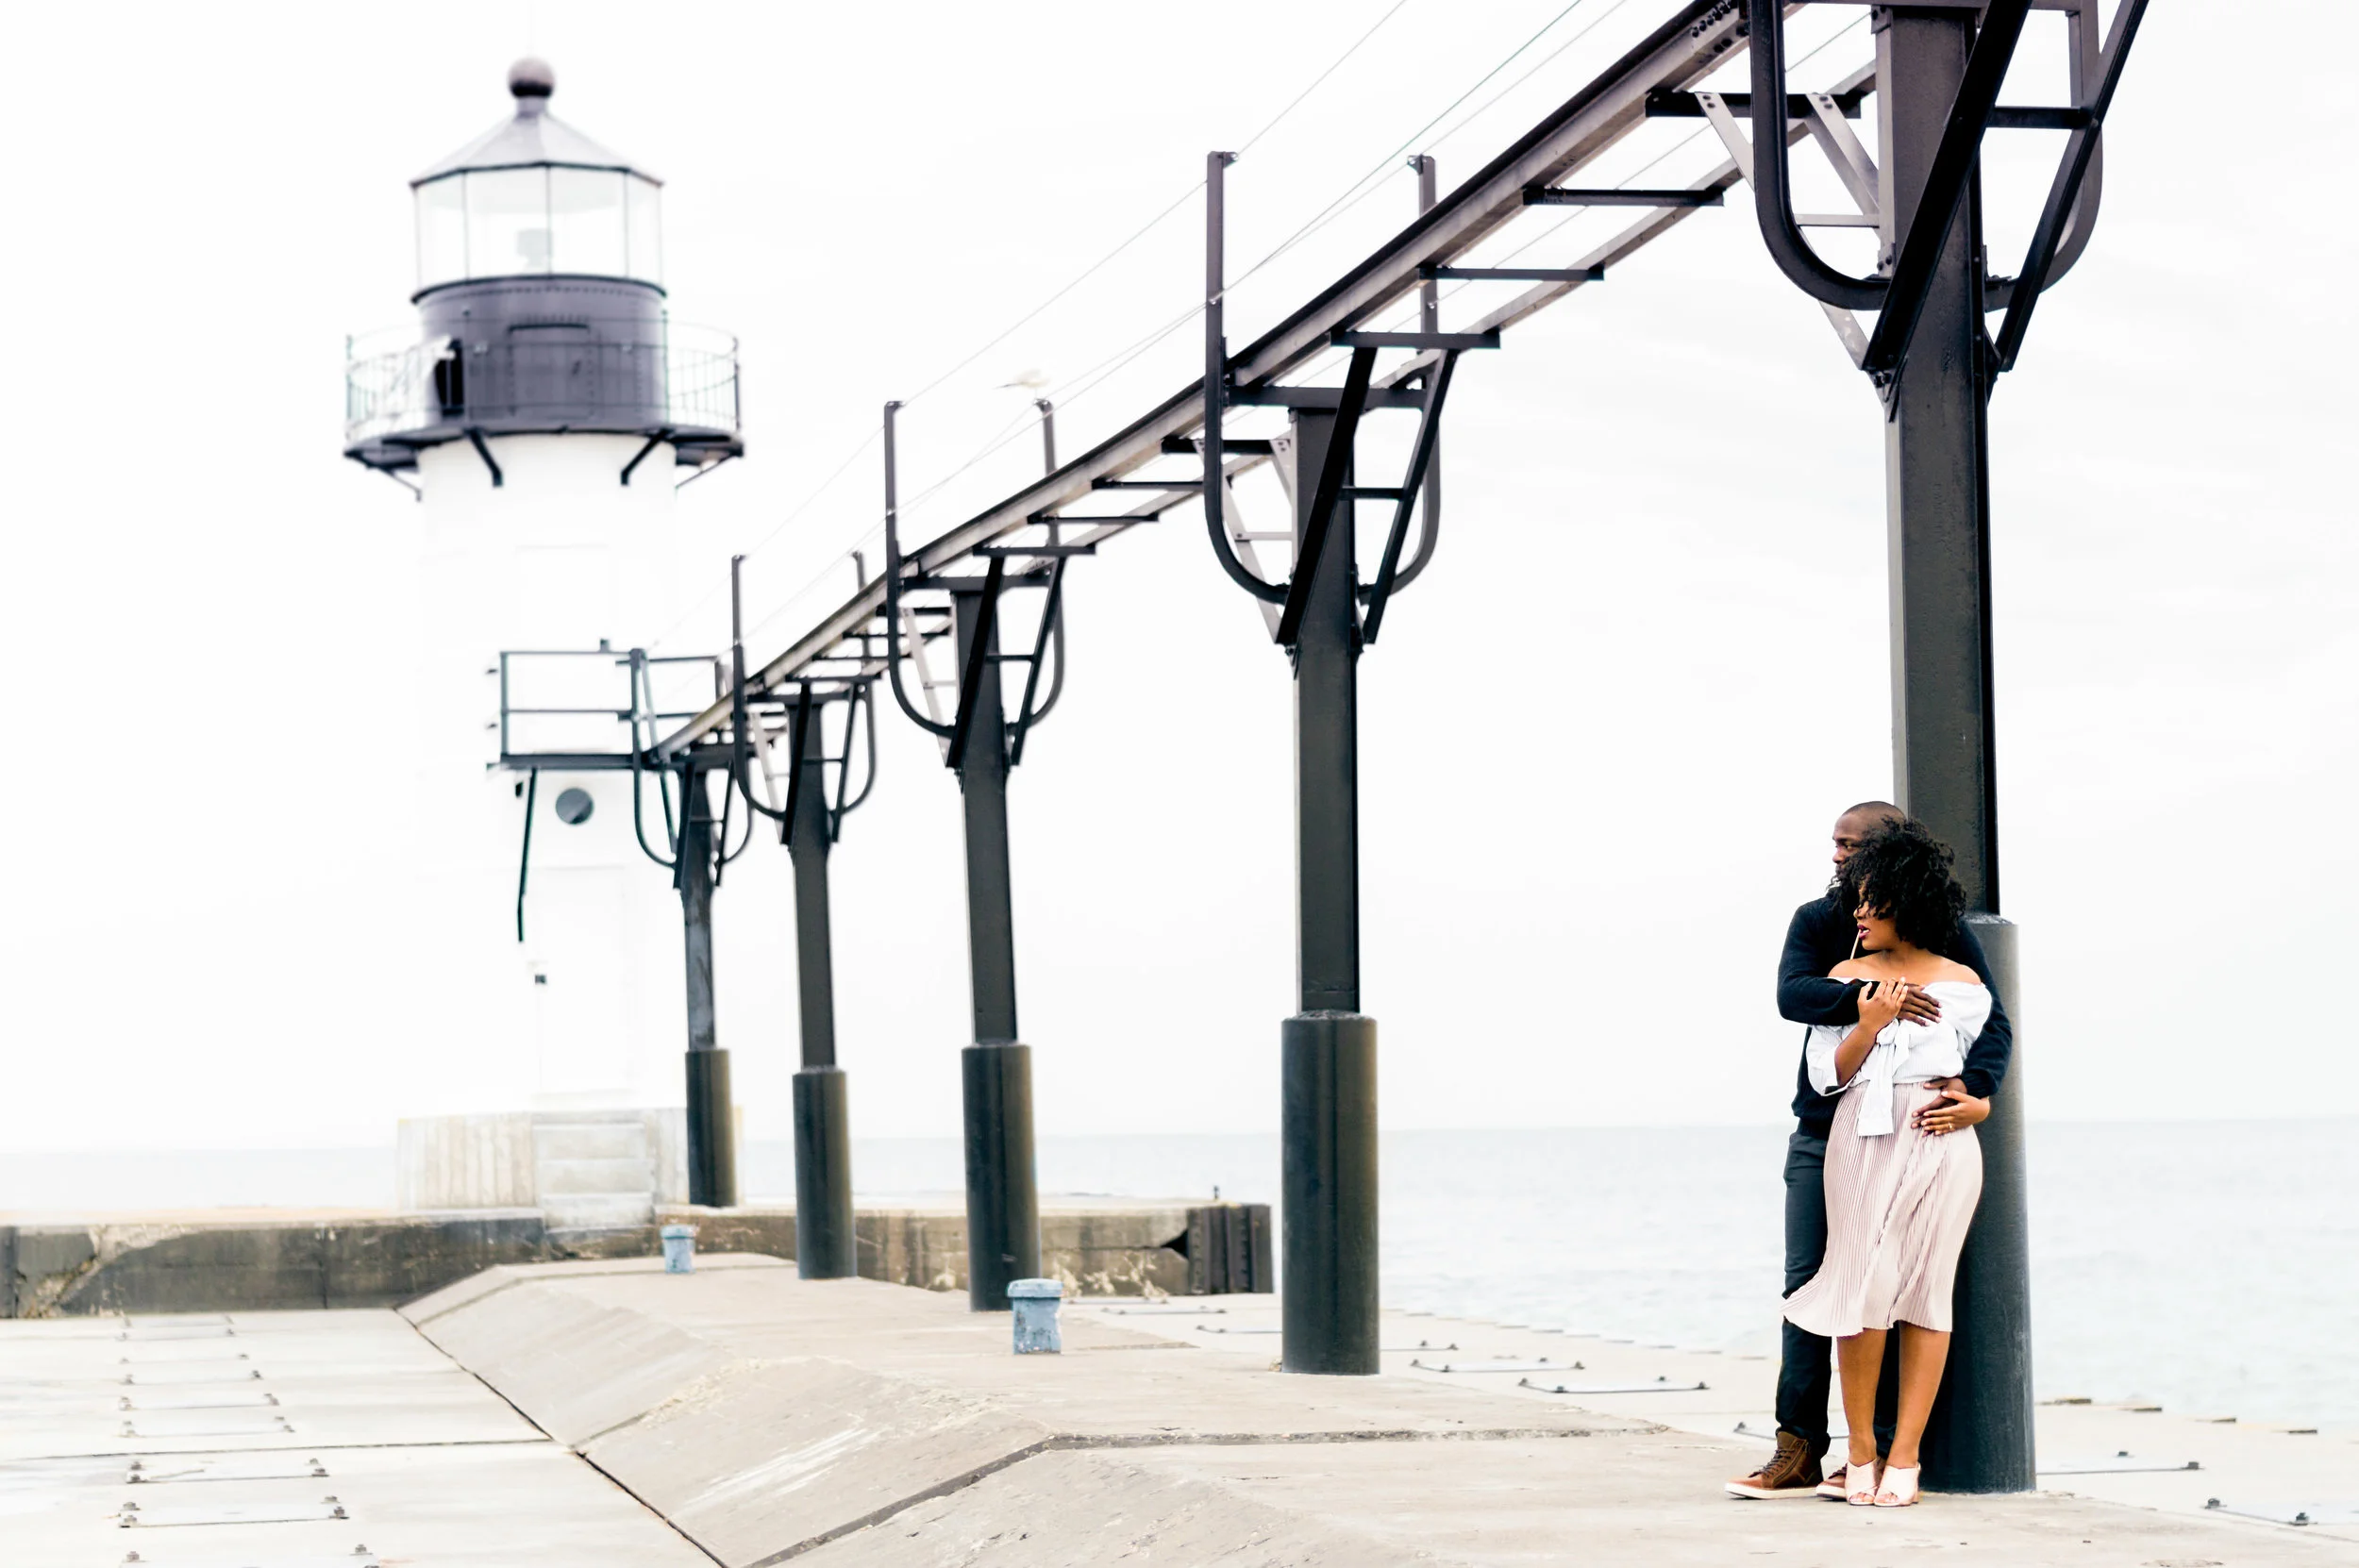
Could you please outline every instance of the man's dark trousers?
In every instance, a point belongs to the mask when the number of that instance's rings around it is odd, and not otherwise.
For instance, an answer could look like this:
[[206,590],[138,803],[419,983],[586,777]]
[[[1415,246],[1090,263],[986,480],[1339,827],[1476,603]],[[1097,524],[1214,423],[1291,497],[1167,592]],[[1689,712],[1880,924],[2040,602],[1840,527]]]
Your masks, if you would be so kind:
[[[1823,1176],[1827,1140],[1799,1128],[1790,1136],[1784,1170],[1784,1294],[1789,1296],[1814,1277],[1822,1263],[1829,1235]],[[1814,1455],[1824,1456],[1830,1447],[1829,1410],[1832,1381],[1832,1341],[1782,1321],[1782,1346],[1775,1412],[1779,1428],[1803,1437]],[[1878,1453],[1888,1451],[1897,1419],[1898,1333],[1887,1339],[1884,1371],[1879,1379],[1875,1425]]]

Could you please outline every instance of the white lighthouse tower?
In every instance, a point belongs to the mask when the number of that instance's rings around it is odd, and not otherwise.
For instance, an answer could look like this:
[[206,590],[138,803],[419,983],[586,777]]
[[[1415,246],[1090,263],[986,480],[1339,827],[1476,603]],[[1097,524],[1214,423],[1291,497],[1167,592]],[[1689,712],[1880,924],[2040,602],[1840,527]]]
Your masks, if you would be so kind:
[[680,475],[740,456],[734,340],[672,322],[663,280],[660,180],[549,113],[556,80],[546,63],[527,58],[510,71],[512,116],[414,179],[417,324],[355,347],[348,372],[346,456],[415,488],[422,507],[421,596],[407,802],[415,832],[413,946],[402,974],[418,1049],[443,1081],[467,1084],[447,1116],[403,1125],[404,1200],[432,1208],[535,1203],[578,1228],[644,1224],[646,1204],[673,1193],[679,1104],[681,905],[663,871],[643,855],[632,798],[640,783],[653,850],[667,849],[659,785],[630,774],[634,711],[700,707],[712,693],[712,669],[702,660],[633,665],[627,640],[663,623],[676,548],[670,519]]

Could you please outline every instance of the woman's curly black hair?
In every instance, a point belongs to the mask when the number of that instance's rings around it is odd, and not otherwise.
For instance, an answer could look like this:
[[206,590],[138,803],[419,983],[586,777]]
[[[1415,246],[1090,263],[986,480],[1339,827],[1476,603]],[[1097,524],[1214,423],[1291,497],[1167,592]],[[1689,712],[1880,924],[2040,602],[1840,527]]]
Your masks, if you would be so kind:
[[1952,874],[1953,851],[1915,819],[1899,819],[1876,829],[1843,864],[1837,876],[1837,892],[1846,914],[1864,905],[1893,920],[1899,939],[1920,949],[1939,953],[1949,943],[1965,912],[1965,892]]

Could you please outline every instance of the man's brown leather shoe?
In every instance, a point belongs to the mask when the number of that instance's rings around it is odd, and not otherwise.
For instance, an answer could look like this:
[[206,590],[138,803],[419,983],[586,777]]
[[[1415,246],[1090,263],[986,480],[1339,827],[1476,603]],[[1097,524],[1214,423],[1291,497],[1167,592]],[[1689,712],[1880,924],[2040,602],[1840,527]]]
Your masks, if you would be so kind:
[[1820,1461],[1801,1437],[1781,1430],[1777,1436],[1775,1452],[1766,1463],[1748,1476],[1726,1483],[1725,1490],[1732,1496],[1750,1499],[1815,1496],[1822,1479]]

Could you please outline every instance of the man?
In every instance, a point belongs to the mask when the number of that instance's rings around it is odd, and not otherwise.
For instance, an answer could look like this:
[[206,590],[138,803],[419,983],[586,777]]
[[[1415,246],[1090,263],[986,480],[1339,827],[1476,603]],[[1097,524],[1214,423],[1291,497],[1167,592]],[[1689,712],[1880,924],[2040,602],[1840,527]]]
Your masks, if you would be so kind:
[[[1737,1497],[1844,1496],[1842,1466],[1822,1479],[1821,1461],[1830,1444],[1831,1341],[1784,1323],[1777,1399],[1777,1448],[1767,1463],[1725,1487]],[[1858,982],[1829,979],[1827,973],[1849,956],[1855,939],[1855,920],[1832,885],[1826,894],[1798,909],[1790,924],[1779,973],[1778,1000],[1782,1017],[1805,1025],[1856,1025]],[[1828,1243],[1822,1163],[1838,1097],[1815,1093],[1804,1063],[1792,1107],[1799,1124],[1790,1140],[1784,1172],[1785,1294],[1790,1295],[1817,1273]],[[1919,1115],[1920,1125],[1950,1131],[1983,1121],[2011,1059],[2012,1032],[1980,943],[1970,929],[1961,926],[1943,956],[1969,966],[1992,991],[1991,1016],[1966,1055],[1961,1077],[1941,1085],[1952,1097]],[[1833,830],[1833,862],[1839,869],[1868,835],[1905,814],[1887,801],[1856,804],[1838,818]],[[1889,1443],[1897,1376],[1889,1368],[1882,1380],[1876,1422],[1880,1451]],[[1939,1017],[1939,1002],[1920,993],[1908,997],[1903,1015],[1930,1022]]]

